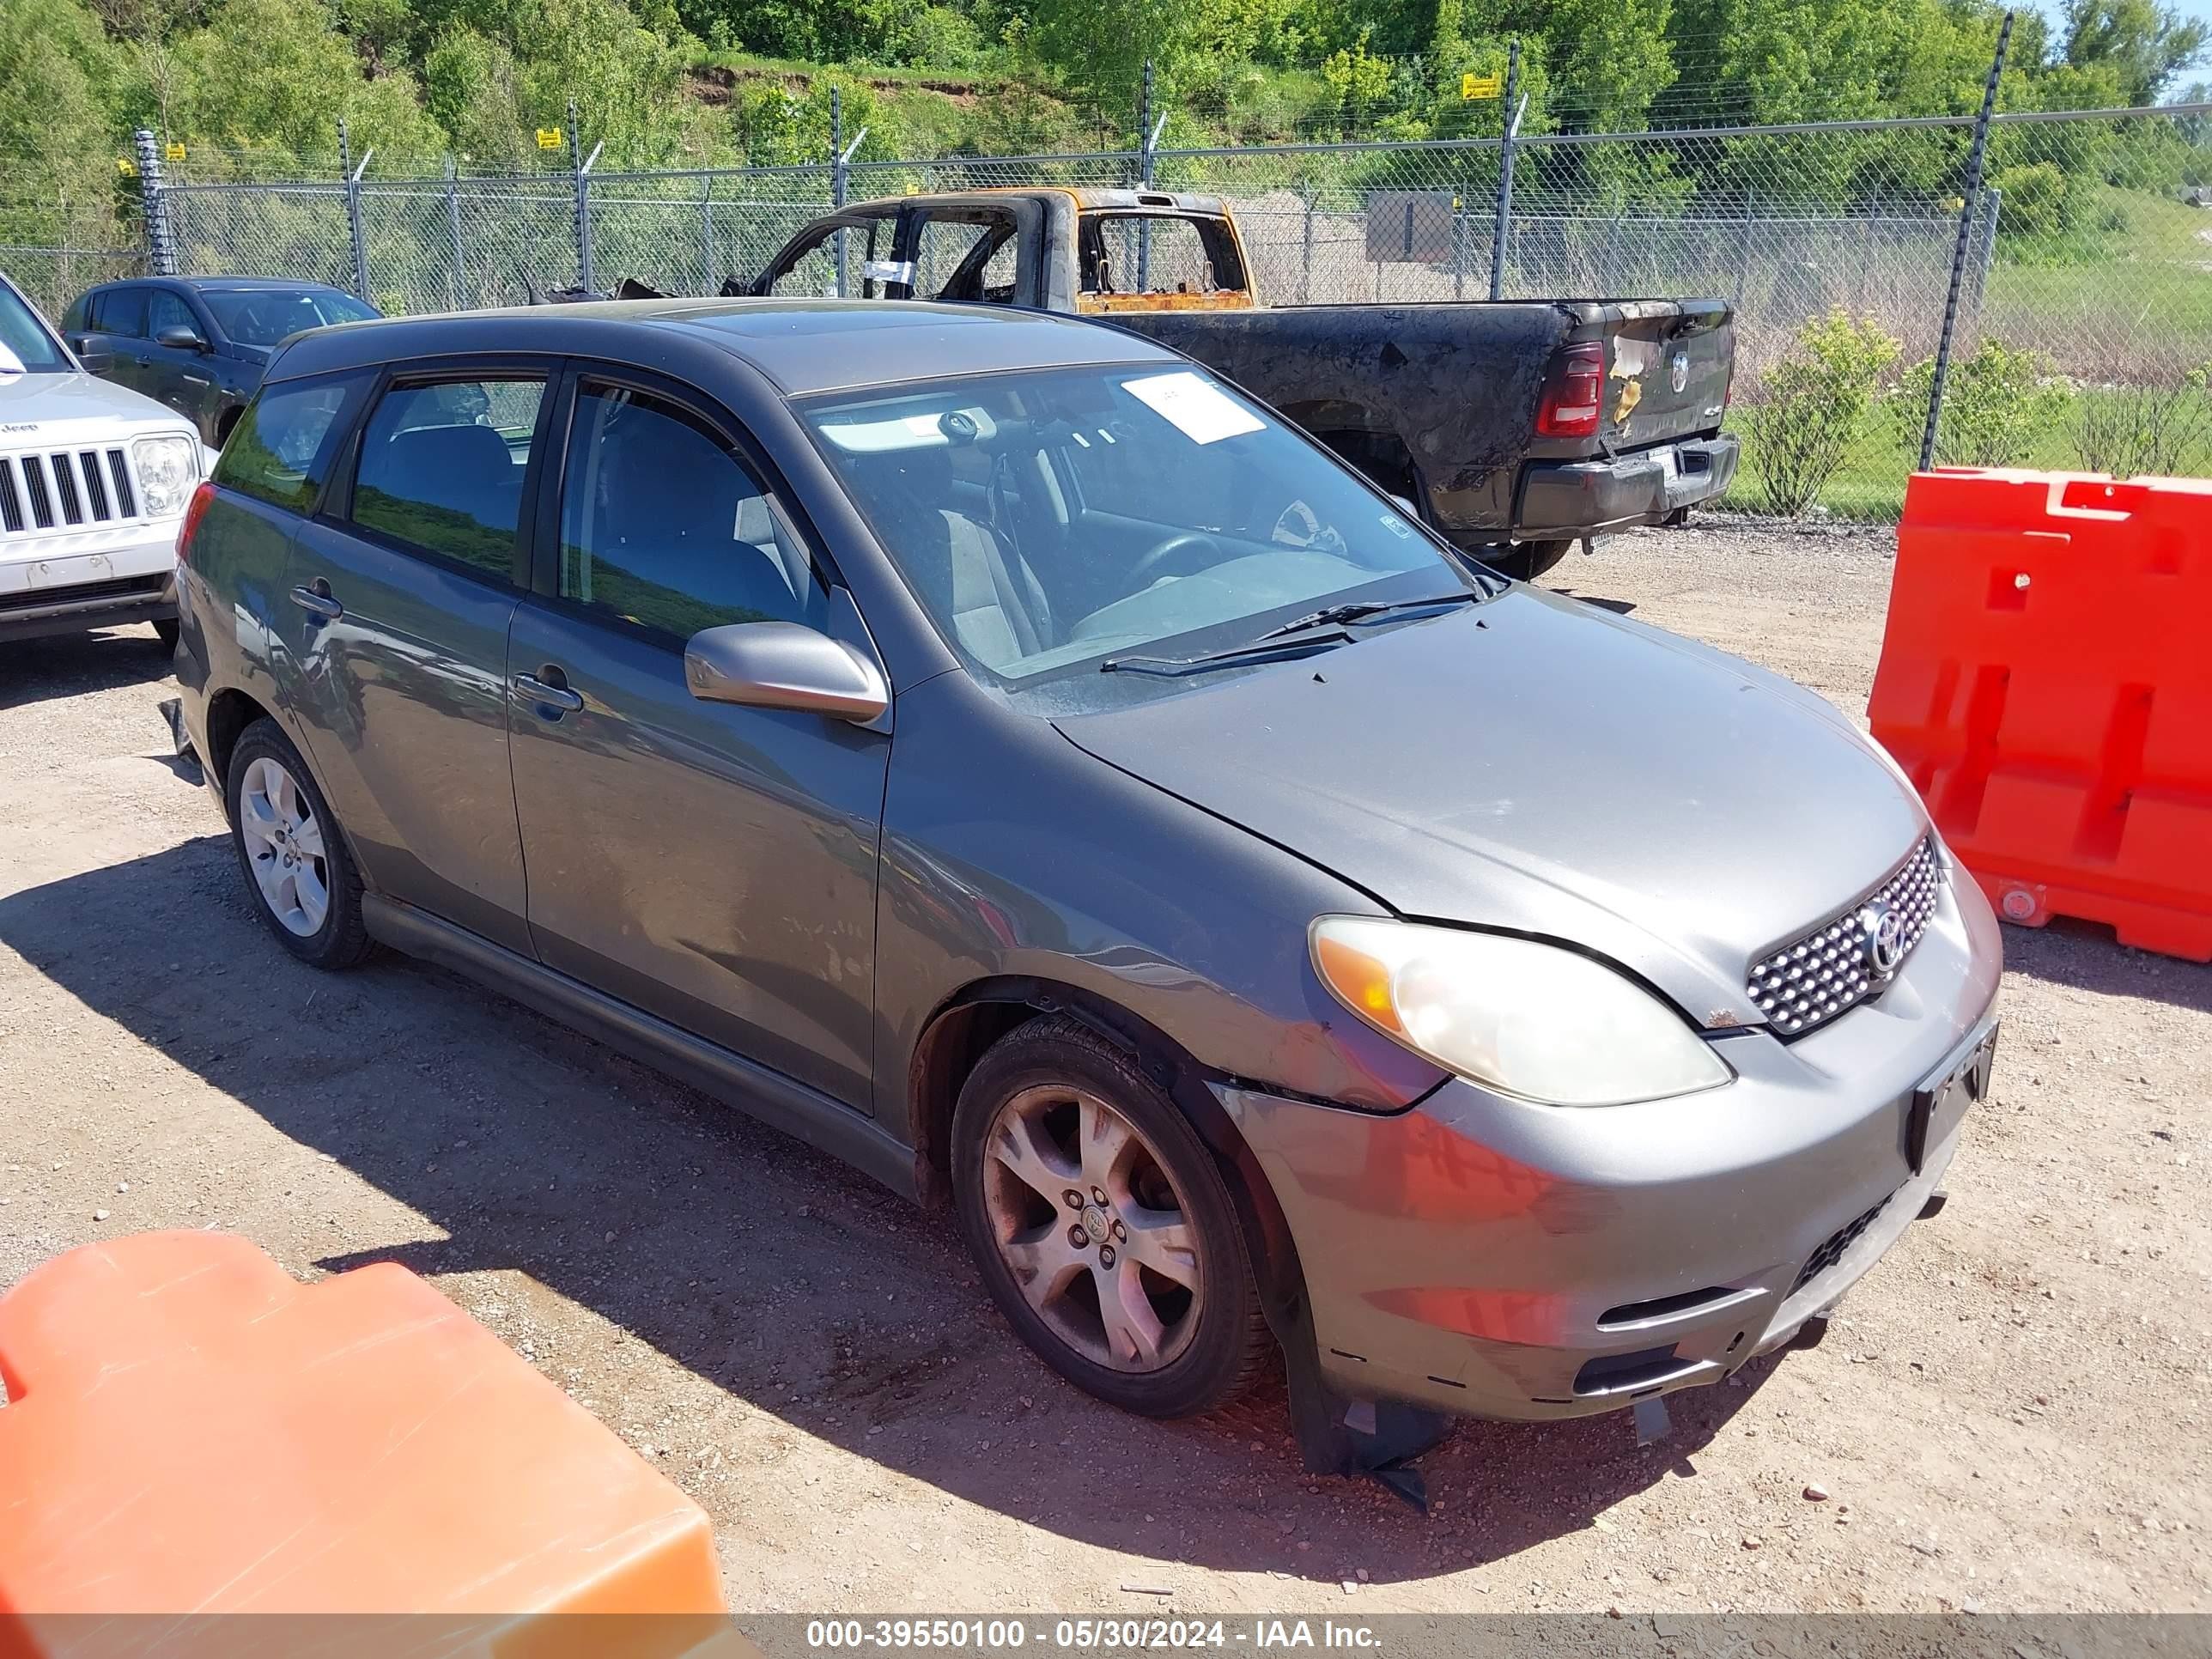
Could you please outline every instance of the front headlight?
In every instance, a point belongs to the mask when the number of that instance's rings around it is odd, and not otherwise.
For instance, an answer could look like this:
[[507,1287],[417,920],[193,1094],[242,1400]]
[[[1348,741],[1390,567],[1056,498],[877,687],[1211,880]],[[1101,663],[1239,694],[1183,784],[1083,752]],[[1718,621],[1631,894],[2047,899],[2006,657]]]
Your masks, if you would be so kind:
[[200,476],[198,440],[179,434],[140,438],[133,442],[132,453],[145,515],[157,519],[182,512]]
[[1311,957],[1324,984],[1360,1018],[1410,1049],[1477,1084],[1538,1102],[1570,1106],[1611,1105],[1665,1097],[1718,1086],[1733,1073],[1678,1014],[1615,971],[1567,950],[1516,938],[1370,918],[1325,915],[1310,930]]

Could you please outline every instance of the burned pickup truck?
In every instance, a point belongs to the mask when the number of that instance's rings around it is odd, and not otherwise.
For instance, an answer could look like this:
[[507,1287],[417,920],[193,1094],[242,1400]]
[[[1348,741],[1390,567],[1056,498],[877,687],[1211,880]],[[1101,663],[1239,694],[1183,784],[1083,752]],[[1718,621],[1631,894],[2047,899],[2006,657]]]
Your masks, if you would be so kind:
[[1737,440],[1723,431],[1735,350],[1732,310],[1721,300],[1582,300],[1262,306],[1235,219],[1216,197],[1146,191],[1041,187],[900,198],[859,204],[808,224],[743,291],[1000,304],[1091,315],[1181,351],[1271,404],[1419,512],[1453,544],[1516,577],[1540,575],[1583,538],[1629,526],[1672,521],[1725,489],[1737,465]]

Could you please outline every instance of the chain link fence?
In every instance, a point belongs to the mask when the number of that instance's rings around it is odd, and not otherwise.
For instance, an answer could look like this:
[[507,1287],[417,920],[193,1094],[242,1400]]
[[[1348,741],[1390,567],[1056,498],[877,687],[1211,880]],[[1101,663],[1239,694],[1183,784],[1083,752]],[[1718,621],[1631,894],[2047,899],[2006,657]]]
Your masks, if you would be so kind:
[[76,295],[94,284],[143,273],[147,264],[144,251],[0,244],[0,272],[4,272],[44,314],[58,319]]
[[[1893,502],[1919,447],[1956,266],[1958,299],[1938,459],[2063,466],[2212,468],[2212,106],[1994,116],[1978,185],[1970,177],[1978,119],[1966,116],[1595,135],[1547,133],[1439,141],[1119,150],[663,173],[597,173],[580,158],[495,177],[270,179],[147,181],[183,272],[291,275],[353,289],[393,313],[513,304],[572,284],[605,289],[628,275],[669,293],[709,294],[753,276],[800,227],[839,203],[909,193],[1062,183],[1195,191],[1222,196],[1240,221],[1256,288],[1269,303],[1404,303],[1492,298],[1721,296],[1737,308],[1739,403],[1757,409],[1779,366],[1805,355],[1810,331],[1840,312],[1887,341],[1885,371],[1844,471]],[[819,285],[835,291],[835,261],[824,256]]]

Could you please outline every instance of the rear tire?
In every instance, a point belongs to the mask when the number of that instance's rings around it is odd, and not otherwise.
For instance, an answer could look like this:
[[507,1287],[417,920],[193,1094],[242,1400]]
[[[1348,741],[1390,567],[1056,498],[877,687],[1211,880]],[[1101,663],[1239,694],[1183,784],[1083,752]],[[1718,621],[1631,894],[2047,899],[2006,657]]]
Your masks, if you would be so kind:
[[1237,1210],[1218,1163],[1176,1105],[1115,1046],[1075,1020],[1046,1017],[1019,1027],[987,1051],[963,1086],[951,1126],[956,1205],[963,1233],[994,1302],[1023,1339],[1060,1376],[1106,1402],[1142,1415],[1171,1419],[1216,1410],[1246,1393],[1267,1364],[1271,1344]]
[[350,968],[365,958],[371,948],[362,911],[362,884],[340,828],[300,755],[274,721],[264,716],[249,725],[234,744],[223,788],[236,853],[253,903],[270,932],[290,953],[312,966],[332,970]]
[[1547,574],[1564,560],[1574,545],[1573,540],[1550,540],[1498,545],[1482,555],[1486,565],[1514,580],[1530,582]]
[[175,618],[156,619],[151,624],[155,632],[161,646],[165,652],[173,653],[177,647],[180,635],[180,623]]

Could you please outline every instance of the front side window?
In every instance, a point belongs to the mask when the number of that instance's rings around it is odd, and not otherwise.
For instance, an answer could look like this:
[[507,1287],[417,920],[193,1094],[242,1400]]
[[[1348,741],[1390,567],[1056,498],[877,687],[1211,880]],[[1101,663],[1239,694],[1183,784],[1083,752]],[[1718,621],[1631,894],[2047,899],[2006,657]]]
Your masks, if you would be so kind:
[[136,286],[109,289],[95,295],[92,307],[91,326],[94,331],[120,337],[143,337],[146,334],[146,290]]
[[1097,668],[1110,656],[1242,644],[1272,623],[1337,599],[1463,597],[1482,592],[1433,541],[1339,462],[1219,382],[1194,369],[1163,364],[1054,369],[934,383],[920,391],[818,398],[803,407],[818,446],[941,631],[971,663],[1008,684]]
[[487,380],[395,386],[386,392],[365,424],[355,481],[351,516],[356,524],[504,580],[513,577],[521,495],[544,384],[537,380]]
[[151,292],[149,298],[147,326],[149,337],[157,337],[163,330],[171,327],[187,327],[198,333],[199,325],[185,302],[173,292],[157,289]]
[[838,297],[839,232],[843,235],[846,295],[871,299],[884,297],[886,288],[904,280],[904,268],[896,265],[892,258],[896,222],[893,216],[872,216],[820,228],[787,253],[765,291],[781,297]]
[[707,627],[769,620],[822,623],[826,598],[807,556],[754,472],[708,426],[678,406],[623,386],[586,382],[578,396],[563,475],[560,581],[561,597],[679,641]]
[[27,301],[11,285],[0,282],[0,373],[67,373],[71,366],[62,349]]
[[218,485],[295,512],[306,510],[327,465],[329,440],[352,383],[345,380],[283,384],[263,389],[240,418],[222,453],[212,479]]
[[328,325],[377,318],[380,313],[356,297],[334,289],[313,288],[297,289],[204,290],[201,296],[226,337],[236,343],[270,348],[294,333]]

